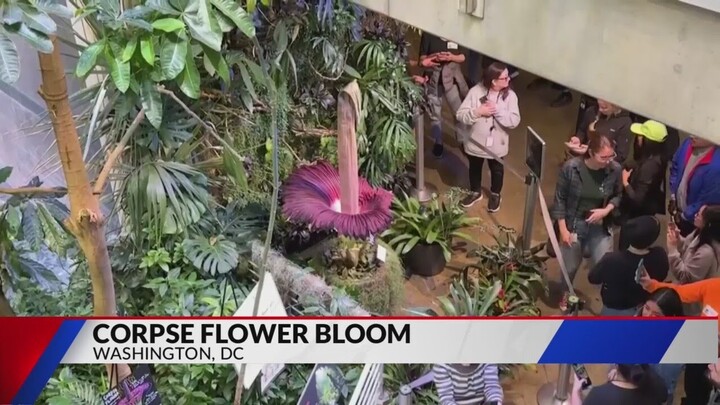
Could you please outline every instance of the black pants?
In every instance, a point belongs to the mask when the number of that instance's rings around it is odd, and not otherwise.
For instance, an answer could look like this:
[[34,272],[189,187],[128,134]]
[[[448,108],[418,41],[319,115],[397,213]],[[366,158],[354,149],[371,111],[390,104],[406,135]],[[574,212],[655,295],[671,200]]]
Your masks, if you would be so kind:
[[712,386],[706,375],[708,368],[707,364],[687,364],[685,368],[684,379],[685,398],[681,401],[683,405],[705,405],[708,403],[710,395],[712,391]]
[[471,191],[476,192],[481,192],[482,180],[482,174],[484,162],[487,161],[490,170],[491,178],[491,184],[490,189],[492,193],[500,194],[502,190],[504,178],[504,169],[503,164],[494,159],[489,159],[473,156],[466,153],[469,163],[469,176]]

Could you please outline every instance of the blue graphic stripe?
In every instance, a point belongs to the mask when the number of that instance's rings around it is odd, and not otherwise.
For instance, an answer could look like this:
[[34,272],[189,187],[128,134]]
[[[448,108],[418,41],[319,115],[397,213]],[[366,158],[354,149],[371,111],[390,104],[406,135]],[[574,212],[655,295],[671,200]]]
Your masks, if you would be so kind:
[[53,374],[60,362],[84,325],[85,320],[64,320],[53,339],[52,339],[18,392],[13,400],[12,404],[33,404],[37,399],[50,378]]
[[629,363],[659,363],[683,325],[685,320],[654,320],[645,318],[636,320],[588,319],[564,320],[552,340],[539,360],[539,364],[564,364],[573,363],[606,364]]

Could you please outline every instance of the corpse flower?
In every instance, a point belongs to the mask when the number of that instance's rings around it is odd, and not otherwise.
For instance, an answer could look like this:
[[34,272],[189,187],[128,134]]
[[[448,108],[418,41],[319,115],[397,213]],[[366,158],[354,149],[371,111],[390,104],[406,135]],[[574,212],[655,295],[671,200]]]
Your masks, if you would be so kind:
[[339,171],[329,163],[324,161],[320,161],[313,164],[301,166],[292,173],[284,183],[282,195],[283,199],[282,212],[288,219],[308,224],[315,228],[325,230],[336,230],[340,235],[358,239],[364,239],[382,232],[388,228],[392,220],[392,215],[390,209],[393,197],[392,193],[386,190],[372,187],[366,180],[356,175],[358,183],[358,213],[341,212],[341,184]]

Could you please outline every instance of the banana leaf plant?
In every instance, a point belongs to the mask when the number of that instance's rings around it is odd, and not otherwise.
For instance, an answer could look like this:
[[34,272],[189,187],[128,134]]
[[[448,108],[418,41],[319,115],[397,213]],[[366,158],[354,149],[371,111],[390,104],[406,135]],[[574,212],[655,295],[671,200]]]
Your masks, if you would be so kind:
[[418,200],[403,193],[403,198],[396,198],[393,202],[393,225],[381,235],[400,255],[406,254],[419,243],[428,244],[437,244],[441,246],[446,260],[450,261],[452,252],[451,246],[454,237],[471,240],[470,236],[462,232],[461,229],[477,224],[479,219],[468,217],[451,196],[450,201],[441,201],[436,195],[428,205],[421,205]]

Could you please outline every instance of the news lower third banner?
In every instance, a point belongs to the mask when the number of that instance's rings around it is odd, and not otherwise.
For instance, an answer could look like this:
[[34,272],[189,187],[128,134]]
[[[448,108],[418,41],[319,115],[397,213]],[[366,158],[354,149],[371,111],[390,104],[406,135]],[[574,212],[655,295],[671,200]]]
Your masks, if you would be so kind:
[[42,389],[59,364],[261,364],[282,363],[286,364],[441,363],[555,364],[560,363],[708,363],[716,361],[718,346],[718,318],[668,319],[637,318],[619,319],[585,318],[440,318],[436,317],[390,318],[256,318],[113,318],[109,319],[45,318],[0,318],[0,393],[5,392],[13,385],[15,389]]

